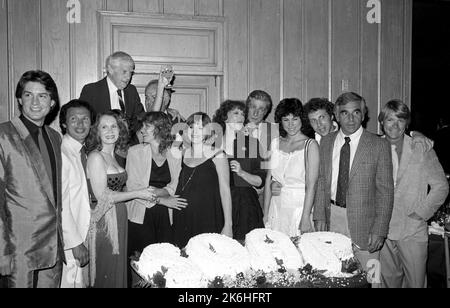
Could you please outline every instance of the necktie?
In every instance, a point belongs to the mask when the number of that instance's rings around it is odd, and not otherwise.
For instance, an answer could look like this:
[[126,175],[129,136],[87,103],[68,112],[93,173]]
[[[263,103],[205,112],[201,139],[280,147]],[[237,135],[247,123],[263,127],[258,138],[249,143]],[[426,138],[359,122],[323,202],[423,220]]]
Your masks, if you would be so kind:
[[53,179],[51,163],[49,152],[43,136],[43,132],[41,127],[38,132],[38,144],[45,167],[50,183],[53,183]]
[[340,154],[339,172],[338,179],[336,198],[336,204],[341,207],[346,207],[346,197],[348,186],[350,166],[350,144],[351,140],[349,137],[345,137],[345,144],[342,146]]
[[117,90],[117,92],[119,100],[119,104],[122,111],[125,112],[125,106],[122,94],[122,91],[121,90]]
[[395,145],[391,145],[392,158],[393,166],[393,173],[394,185],[396,185],[397,176],[399,167],[399,161],[397,151],[396,152],[397,146]]
[[86,176],[87,160],[86,148],[87,147],[83,146],[82,147],[80,150],[80,155],[83,168],[83,169],[85,173]]

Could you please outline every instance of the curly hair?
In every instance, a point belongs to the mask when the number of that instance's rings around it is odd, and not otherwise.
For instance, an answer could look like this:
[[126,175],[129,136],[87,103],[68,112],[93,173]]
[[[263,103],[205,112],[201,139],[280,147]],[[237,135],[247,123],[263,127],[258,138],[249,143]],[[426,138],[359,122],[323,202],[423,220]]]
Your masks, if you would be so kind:
[[103,147],[102,148],[102,143],[99,134],[99,129],[98,129],[101,118],[105,116],[109,116],[115,118],[117,122],[119,129],[119,137],[116,143],[116,148],[120,151],[127,151],[129,146],[129,136],[128,127],[126,122],[123,118],[119,116],[117,112],[109,111],[105,113],[98,114],[95,122],[91,129],[90,133],[86,141],[86,147],[88,152],[96,150],[101,151]]
[[330,116],[332,119],[334,112],[334,105],[326,98],[312,98],[305,104],[304,109],[305,114],[308,115],[317,111],[321,110],[325,110]]
[[287,99],[283,99],[279,104],[276,109],[275,114],[275,122],[279,124],[279,132],[282,137],[286,137],[287,133],[284,129],[282,125],[282,118],[291,115],[295,117],[299,117],[302,123],[301,132],[306,135],[309,136],[311,132],[311,128],[305,112],[304,111],[302,103],[299,99],[295,98],[289,98]]
[[146,124],[153,125],[155,128],[154,133],[154,137],[160,142],[159,149],[159,153],[163,154],[171,147],[174,140],[175,140],[175,136],[171,134],[172,128],[172,124],[170,118],[165,113],[161,112],[148,112],[141,118],[142,127]]
[[246,124],[247,118],[248,110],[244,102],[240,101],[226,100],[221,104],[219,108],[215,113],[212,120],[214,123],[218,123],[222,128],[224,133],[226,129],[226,122],[228,119],[228,113],[233,110],[237,109],[241,110],[244,114],[244,125]]

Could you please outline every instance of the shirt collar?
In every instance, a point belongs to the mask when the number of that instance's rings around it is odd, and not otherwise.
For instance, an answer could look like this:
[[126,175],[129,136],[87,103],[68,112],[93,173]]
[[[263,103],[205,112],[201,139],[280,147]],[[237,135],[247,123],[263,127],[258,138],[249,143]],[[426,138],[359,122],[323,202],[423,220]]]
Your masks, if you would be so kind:
[[82,150],[80,149],[85,145],[83,145],[68,134],[66,133],[63,137],[63,142],[71,149],[75,152],[78,153]]
[[38,134],[41,127],[38,126],[34,123],[29,120],[28,120],[23,114],[19,117],[27,129],[31,134]]
[[352,141],[355,140],[359,140],[364,130],[365,129],[361,126],[356,132],[351,135],[347,136],[342,132],[342,128],[340,131],[339,129],[339,134],[338,134],[343,141],[345,139],[345,137],[349,137]]
[[112,93],[117,93],[118,88],[115,85],[112,81],[108,75],[107,80],[108,88],[111,94]]

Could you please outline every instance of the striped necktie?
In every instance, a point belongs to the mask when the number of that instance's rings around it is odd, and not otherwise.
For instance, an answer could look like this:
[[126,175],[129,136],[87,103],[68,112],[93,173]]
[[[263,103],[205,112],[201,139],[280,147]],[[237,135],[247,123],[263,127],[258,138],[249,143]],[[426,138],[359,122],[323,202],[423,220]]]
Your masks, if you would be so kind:
[[87,161],[86,146],[85,148],[84,144],[80,150],[80,155],[82,164],[85,174],[86,175],[87,175],[86,171],[87,165]]
[[122,94],[122,91],[121,90],[117,90],[118,97],[119,99],[119,104],[121,109],[125,114],[126,109],[125,111],[125,106]]

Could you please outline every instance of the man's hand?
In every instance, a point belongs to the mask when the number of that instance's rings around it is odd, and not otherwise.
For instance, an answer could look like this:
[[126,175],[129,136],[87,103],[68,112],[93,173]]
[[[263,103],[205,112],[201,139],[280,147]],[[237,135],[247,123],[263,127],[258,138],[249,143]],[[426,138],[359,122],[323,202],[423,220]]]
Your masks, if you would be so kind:
[[179,112],[179,111],[175,109],[167,108],[167,112],[172,118],[177,120],[179,122],[184,122],[185,120]]
[[271,186],[271,187],[272,196],[280,196],[282,187],[283,187],[282,184],[276,181],[272,181]]
[[169,86],[173,78],[174,74],[173,67],[170,65],[165,65],[161,66],[159,78],[159,86],[165,88]]
[[430,139],[425,136],[421,133],[416,131],[412,132],[411,131],[412,141],[412,147],[415,148],[415,146],[420,146],[423,150],[425,152],[429,152],[434,147],[434,143],[433,140]]
[[72,252],[75,259],[78,263],[80,267],[82,267],[86,266],[89,262],[89,253],[86,247],[82,244],[80,244],[80,245],[72,249]]
[[12,274],[13,268],[12,262],[13,260],[11,256],[2,256],[4,257],[0,257],[0,276],[8,276]]
[[385,238],[377,235],[371,234],[369,236],[369,240],[368,249],[369,253],[373,253],[379,251],[383,247],[385,240]]
[[327,225],[325,221],[314,221],[315,231],[318,232],[326,232],[327,230]]

